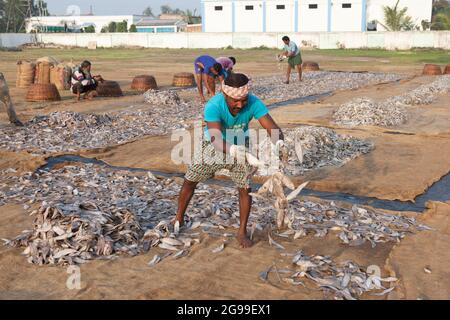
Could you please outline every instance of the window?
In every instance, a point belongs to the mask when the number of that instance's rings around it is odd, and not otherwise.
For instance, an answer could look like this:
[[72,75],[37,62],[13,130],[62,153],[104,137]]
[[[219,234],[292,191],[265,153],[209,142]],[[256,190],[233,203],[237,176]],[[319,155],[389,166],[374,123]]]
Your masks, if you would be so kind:
[[215,11],[222,11],[223,10],[223,6],[215,6],[214,9],[215,7]]
[[342,6],[342,8],[351,8],[352,7],[351,3],[343,3]]
[[309,9],[317,9],[318,8],[318,4],[309,4]]
[[245,6],[245,10],[253,10],[254,8],[254,6],[252,5],[247,5],[249,6]]
[[175,32],[174,28],[172,27],[160,27],[155,30],[157,31],[155,32],[160,33]]
[[276,5],[276,9],[280,10],[284,10],[285,9],[285,5]]

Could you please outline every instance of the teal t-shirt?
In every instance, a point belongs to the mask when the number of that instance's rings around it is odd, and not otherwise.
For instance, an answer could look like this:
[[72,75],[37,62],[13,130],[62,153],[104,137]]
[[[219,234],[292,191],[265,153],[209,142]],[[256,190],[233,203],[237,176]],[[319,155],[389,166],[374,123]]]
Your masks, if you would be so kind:
[[[231,144],[245,144],[245,140],[248,135],[248,130],[249,124],[254,117],[257,120],[269,113],[269,111],[265,105],[260,99],[253,95],[249,94],[247,105],[234,117],[230,112],[223,93],[219,93],[208,101],[204,110],[204,120],[207,122],[221,122],[222,126],[222,138]],[[209,142],[210,138],[207,126],[205,129],[205,137]]]

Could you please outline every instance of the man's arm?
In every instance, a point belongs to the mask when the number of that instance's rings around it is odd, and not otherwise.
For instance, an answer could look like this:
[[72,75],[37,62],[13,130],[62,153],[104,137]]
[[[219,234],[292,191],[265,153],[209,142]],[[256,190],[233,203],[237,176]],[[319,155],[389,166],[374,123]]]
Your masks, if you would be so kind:
[[270,115],[271,114],[266,114],[266,115],[262,117],[258,120],[262,127],[267,130],[267,131],[271,138],[272,143],[276,145],[276,142],[280,140],[284,140],[284,136],[282,131]]
[[207,122],[208,132],[210,136],[211,141],[216,150],[217,150],[224,153],[229,153],[229,152],[231,145],[226,142],[222,137],[222,124],[219,122]]

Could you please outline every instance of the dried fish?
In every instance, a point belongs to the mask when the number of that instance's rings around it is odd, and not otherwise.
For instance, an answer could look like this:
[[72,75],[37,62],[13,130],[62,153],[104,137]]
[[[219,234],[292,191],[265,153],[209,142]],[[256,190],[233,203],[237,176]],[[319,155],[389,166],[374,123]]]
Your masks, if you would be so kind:
[[212,253],[218,253],[223,251],[225,247],[225,245],[223,242],[221,245],[216,248],[212,250]]

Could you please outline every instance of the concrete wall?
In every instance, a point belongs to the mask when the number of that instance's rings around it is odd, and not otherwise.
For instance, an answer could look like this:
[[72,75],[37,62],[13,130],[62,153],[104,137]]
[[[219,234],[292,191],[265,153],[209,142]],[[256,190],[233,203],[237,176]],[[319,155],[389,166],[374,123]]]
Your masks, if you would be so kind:
[[[320,32],[326,32],[328,25],[328,0],[307,0],[299,2],[299,32],[313,32],[315,31]],[[317,8],[310,8],[310,5],[317,5]]]
[[[352,31],[361,31],[362,17],[362,0],[335,0],[330,4],[332,5],[331,12],[331,29],[333,32]],[[343,5],[350,5],[350,8],[344,8]]]
[[[203,19],[205,30],[210,30],[210,32],[232,32],[232,3],[229,1],[225,1],[219,2],[209,2],[203,3],[205,12]],[[222,10],[216,10],[215,6],[216,7],[222,7]],[[218,20],[221,23],[217,23]]]
[[312,47],[323,49],[345,48],[349,49],[364,48],[383,48],[389,50],[406,50],[416,47],[437,48],[450,50],[450,31],[429,32],[416,32],[354,32],[286,33],[217,33],[213,35],[209,33],[173,33],[167,34],[133,33],[95,34],[40,34],[36,35],[28,34],[0,34],[0,46],[7,47],[16,47],[26,43],[36,42],[78,47],[87,47],[89,42],[96,42],[98,47],[137,46],[147,48],[223,48],[229,46],[243,49],[262,46],[273,48],[282,48],[282,36],[287,35],[298,44],[303,47]]
[[[283,1],[279,0],[280,1],[266,1],[266,32],[285,32],[295,30],[295,2],[291,0],[287,0]],[[277,9],[277,5],[284,5],[284,9]]]
[[[263,1],[240,1],[235,3],[235,32],[259,32],[263,31],[263,21],[264,23],[263,14]],[[254,8],[251,10],[247,10],[246,7],[251,6]],[[222,19],[218,22],[221,23]]]

